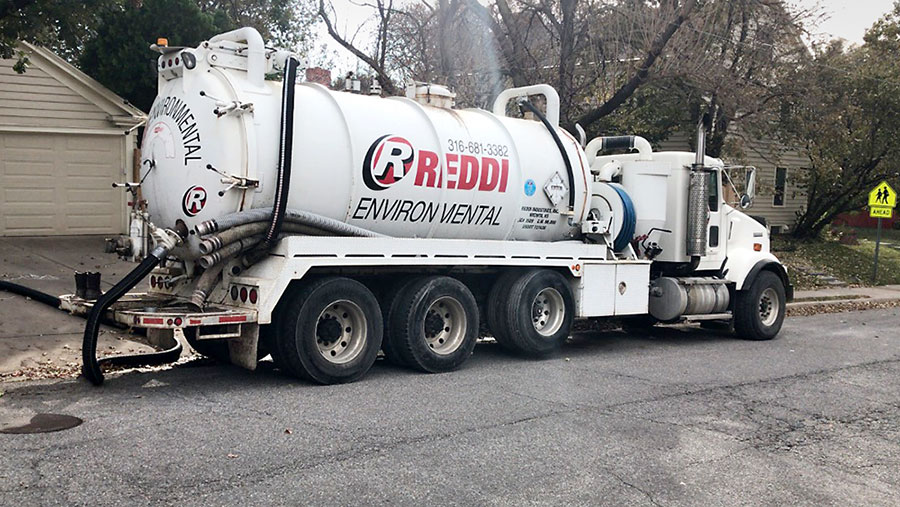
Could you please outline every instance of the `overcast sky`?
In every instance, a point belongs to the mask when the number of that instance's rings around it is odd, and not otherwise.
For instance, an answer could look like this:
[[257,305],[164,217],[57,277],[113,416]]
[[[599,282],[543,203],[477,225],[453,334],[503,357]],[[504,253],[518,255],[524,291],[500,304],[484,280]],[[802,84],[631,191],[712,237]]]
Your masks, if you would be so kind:
[[891,10],[894,4],[893,0],[788,0],[793,4],[805,8],[813,8],[817,6],[821,6],[827,19],[822,22],[816,31],[831,38],[842,38],[852,43],[861,44],[864,33],[876,20]]
[[[876,20],[892,9],[895,0],[785,0],[790,4],[806,9],[820,8],[824,19],[813,32],[828,38],[842,38],[851,43],[861,44],[864,33]],[[337,18],[337,29],[342,33],[352,36],[355,31],[372,13],[371,9],[359,5],[367,2],[358,0],[354,3],[349,0],[332,0]],[[331,40],[326,31],[320,26],[318,31],[319,39],[332,55],[330,64],[337,71],[342,72],[357,68],[356,58]],[[358,38],[365,39],[366,33],[358,33]]]

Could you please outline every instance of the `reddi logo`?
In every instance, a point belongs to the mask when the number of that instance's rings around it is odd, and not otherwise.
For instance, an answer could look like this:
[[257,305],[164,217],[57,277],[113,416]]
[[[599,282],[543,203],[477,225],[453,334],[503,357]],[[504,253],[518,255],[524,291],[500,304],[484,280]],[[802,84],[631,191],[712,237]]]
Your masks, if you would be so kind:
[[[469,145],[475,149],[454,152],[452,147],[445,153],[443,162],[437,152],[423,149],[415,149],[410,141],[400,136],[389,134],[377,138],[367,150],[362,169],[363,181],[368,188],[374,191],[382,191],[394,185],[411,173],[415,174],[413,184],[420,187],[441,188],[467,190],[506,192],[508,182],[510,161],[505,155],[507,148],[497,145],[489,145],[491,149],[504,148],[504,156],[481,156],[485,151],[480,148],[485,145],[473,141]],[[460,142],[451,146],[461,146]]]

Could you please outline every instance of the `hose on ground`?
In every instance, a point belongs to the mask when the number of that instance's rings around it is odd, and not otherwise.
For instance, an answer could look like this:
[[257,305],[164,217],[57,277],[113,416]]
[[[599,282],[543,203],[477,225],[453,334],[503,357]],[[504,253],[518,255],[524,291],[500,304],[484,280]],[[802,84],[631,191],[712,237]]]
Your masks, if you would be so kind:
[[96,357],[98,336],[100,323],[109,307],[135,286],[157,266],[168,255],[168,248],[161,245],[155,248],[142,262],[96,301],[87,317],[82,346],[83,374],[91,383],[98,386],[103,383],[104,378],[100,365],[105,364],[123,366],[152,365],[161,364],[175,361],[180,356],[182,348],[181,343],[176,341],[176,345],[168,350],[149,354],[109,357],[98,361]]
[[[47,305],[61,311],[66,311],[60,308],[61,302],[59,297],[28,287],[14,283],[0,280],[0,290],[2,290],[29,298],[33,300]],[[127,327],[105,316],[101,320],[101,324],[122,328]],[[79,315],[69,314],[74,316],[83,317]]]
[[60,303],[61,303],[59,298],[55,296],[21,285],[6,281],[0,280],[0,290],[4,290],[12,293],[17,294],[59,309]]

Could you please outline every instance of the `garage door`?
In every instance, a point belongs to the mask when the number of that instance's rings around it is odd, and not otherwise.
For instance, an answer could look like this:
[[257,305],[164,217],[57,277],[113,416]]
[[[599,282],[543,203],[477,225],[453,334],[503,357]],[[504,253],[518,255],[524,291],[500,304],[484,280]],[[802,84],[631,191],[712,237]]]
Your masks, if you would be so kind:
[[124,181],[123,136],[26,133],[0,133],[0,236],[110,234],[124,232],[124,191],[110,187],[113,181]]

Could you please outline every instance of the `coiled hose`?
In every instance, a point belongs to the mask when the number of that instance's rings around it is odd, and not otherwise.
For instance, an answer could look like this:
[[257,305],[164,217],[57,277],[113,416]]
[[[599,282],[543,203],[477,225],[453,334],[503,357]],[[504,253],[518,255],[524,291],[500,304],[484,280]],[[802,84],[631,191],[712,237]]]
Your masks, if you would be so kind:
[[155,248],[139,265],[96,301],[87,317],[82,346],[83,374],[91,383],[98,386],[103,383],[104,378],[100,365],[104,364],[122,366],[156,365],[174,362],[180,356],[182,349],[181,343],[176,341],[176,345],[168,350],[149,354],[110,357],[97,360],[96,356],[97,342],[100,324],[108,308],[136,285],[156,267],[168,255],[168,248],[161,245]]
[[624,210],[623,224],[622,228],[614,241],[613,247],[616,252],[620,252],[626,248],[633,238],[636,226],[636,212],[633,202],[624,188],[617,184],[609,184],[619,196],[622,202]]

